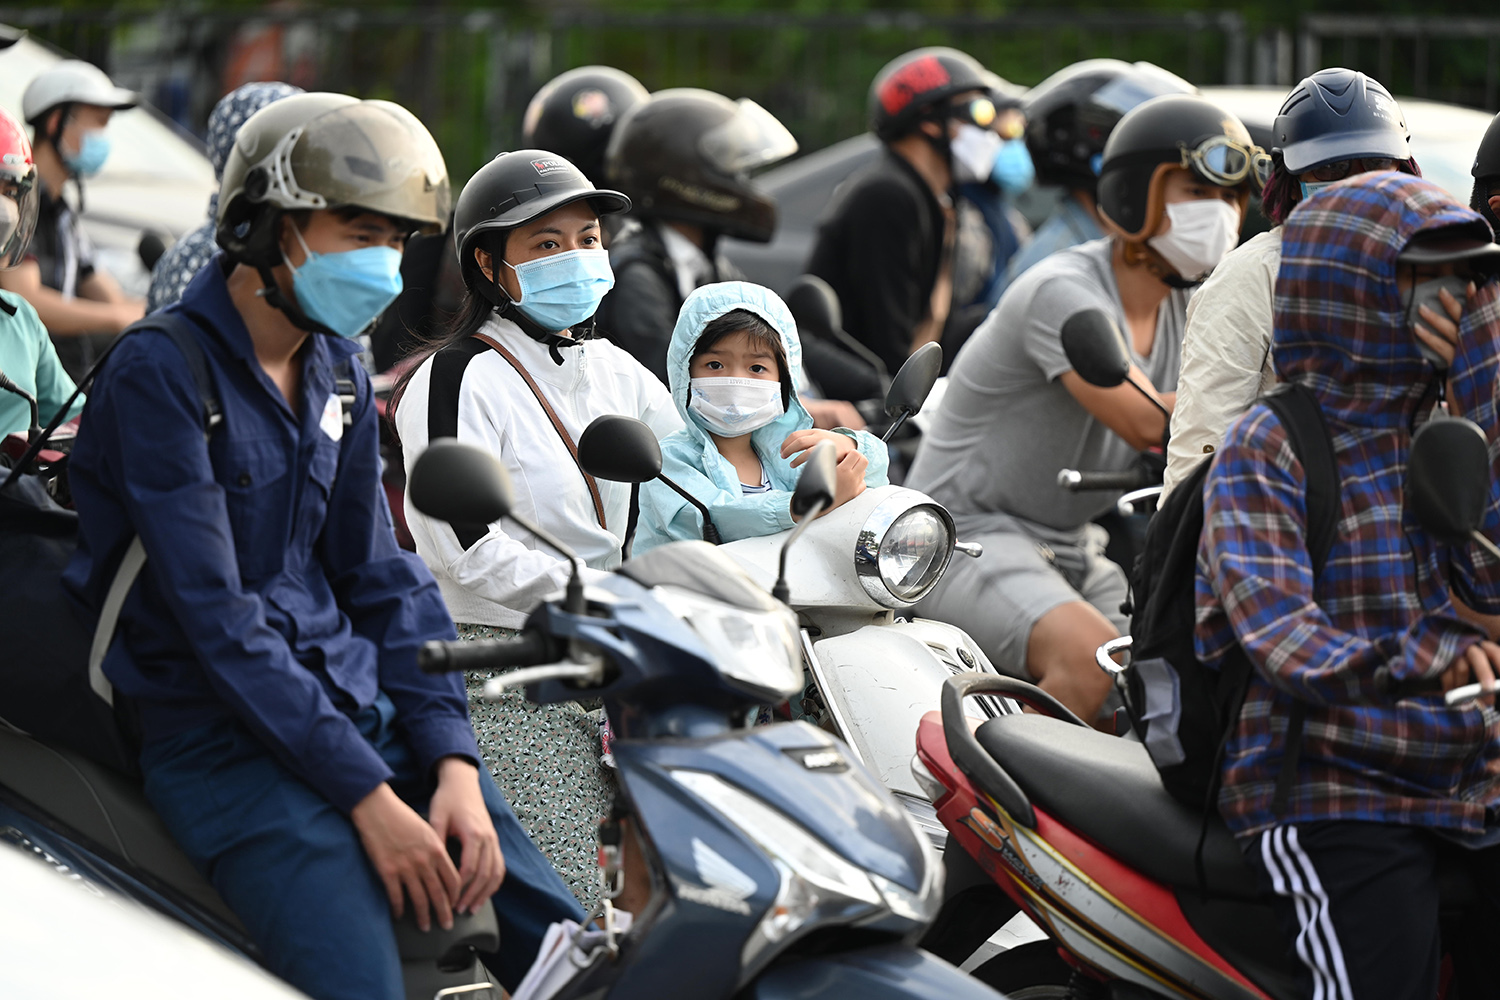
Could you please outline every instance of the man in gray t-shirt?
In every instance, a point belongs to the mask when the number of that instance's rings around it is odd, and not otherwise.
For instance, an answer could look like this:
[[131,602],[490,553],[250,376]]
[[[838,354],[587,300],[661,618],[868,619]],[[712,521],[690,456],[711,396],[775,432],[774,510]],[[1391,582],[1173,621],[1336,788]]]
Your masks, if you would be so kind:
[[[1125,574],[1103,555],[1104,532],[1090,520],[1110,508],[1119,494],[1113,491],[1069,493],[1055,483],[1060,468],[1125,472],[1143,449],[1160,445],[1167,426],[1161,411],[1131,385],[1102,389],[1083,382],[1063,353],[1060,330],[1066,320],[1082,310],[1100,309],[1118,325],[1132,351],[1132,379],[1172,409],[1189,291],[1234,246],[1247,195],[1252,148],[1240,122],[1200,97],[1170,96],[1145,102],[1124,117],[1109,140],[1100,174],[1100,209],[1110,236],[1056,253],[1020,276],[954,360],[949,385],[908,477],[908,485],[928,493],[952,511],[961,537],[984,544],[980,558],[956,560],[917,612],[961,626],[983,647],[998,670],[1032,680],[1085,720],[1095,721],[1110,690],[1110,678],[1094,663],[1094,651],[1124,628]],[[1243,161],[1205,153],[1241,150]],[[1220,168],[1245,166],[1237,175]]]

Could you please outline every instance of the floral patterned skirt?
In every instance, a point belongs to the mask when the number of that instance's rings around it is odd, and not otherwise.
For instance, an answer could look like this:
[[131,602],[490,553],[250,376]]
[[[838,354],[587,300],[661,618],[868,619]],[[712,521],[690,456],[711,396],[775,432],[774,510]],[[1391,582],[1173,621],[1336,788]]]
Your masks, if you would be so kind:
[[[484,761],[528,834],[554,865],[586,910],[598,899],[597,825],[608,811],[614,788],[612,773],[600,766],[599,712],[589,712],[575,703],[537,705],[527,701],[521,691],[507,691],[499,702],[490,703],[481,699],[485,679],[500,673],[470,674],[467,680],[471,715]],[[458,638],[467,641],[515,636],[516,630],[483,625],[458,623]]]

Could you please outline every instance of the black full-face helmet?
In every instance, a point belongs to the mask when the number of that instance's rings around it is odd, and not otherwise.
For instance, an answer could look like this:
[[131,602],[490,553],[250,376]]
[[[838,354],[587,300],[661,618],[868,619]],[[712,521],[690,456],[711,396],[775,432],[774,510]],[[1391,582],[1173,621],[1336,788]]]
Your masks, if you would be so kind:
[[871,85],[868,101],[869,128],[883,141],[888,142],[914,131],[921,121],[930,119],[952,96],[971,91],[988,92],[993,77],[972,57],[956,49],[945,47],[927,47],[908,52],[894,59],[879,71]]
[[1127,113],[1114,129],[1104,149],[1098,186],[1098,207],[1110,229],[1129,242],[1142,243],[1158,233],[1165,213],[1164,192],[1166,175],[1175,168],[1190,169],[1205,181],[1220,187],[1238,190],[1242,215],[1252,190],[1258,190],[1270,168],[1270,156],[1254,144],[1239,118],[1203,97],[1171,94],[1146,101]]
[[606,177],[632,199],[637,215],[701,226],[708,233],[768,243],[776,229],[776,202],[753,184],[749,172],[792,156],[798,143],[776,118],[749,99],[734,100],[706,90],[683,88],[660,91],[628,112],[613,133],[606,157]]
[[1026,141],[1041,184],[1093,190],[1098,178],[1106,142],[1122,117],[1142,102],[1165,94],[1193,94],[1198,91],[1190,83],[1148,62],[1131,63],[1113,59],[1092,59],[1075,63],[1053,74],[1027,92],[1021,106],[1027,118]]
[[627,73],[609,66],[585,66],[566,71],[542,86],[529,103],[523,118],[522,141],[525,146],[543,149],[564,157],[576,166],[596,185],[604,184],[604,156],[613,131],[628,110],[648,99],[649,94],[643,85]]
[[[475,172],[459,194],[454,212],[453,235],[464,285],[503,309],[514,305],[492,279],[486,277],[474,257],[476,247],[497,254],[502,251],[505,234],[562,207],[586,200],[598,216],[629,211],[631,200],[618,191],[597,189],[577,167],[561,156],[541,149],[524,149],[501,154]],[[516,320],[525,329],[528,321]]]

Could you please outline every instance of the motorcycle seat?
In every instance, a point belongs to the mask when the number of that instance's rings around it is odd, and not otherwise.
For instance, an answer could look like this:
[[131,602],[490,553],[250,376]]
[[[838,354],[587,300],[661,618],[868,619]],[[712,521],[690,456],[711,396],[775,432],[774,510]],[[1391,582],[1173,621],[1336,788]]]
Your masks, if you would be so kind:
[[[1165,789],[1144,745],[1041,715],[1002,715],[983,724],[975,734],[979,744],[998,762],[1036,806],[1126,864],[1154,880],[1174,887],[1199,888],[1195,857],[1204,816],[1173,798]],[[1211,894],[1247,900],[1260,899],[1255,877],[1225,824],[1216,815],[1209,819],[1202,857],[1206,886]]]

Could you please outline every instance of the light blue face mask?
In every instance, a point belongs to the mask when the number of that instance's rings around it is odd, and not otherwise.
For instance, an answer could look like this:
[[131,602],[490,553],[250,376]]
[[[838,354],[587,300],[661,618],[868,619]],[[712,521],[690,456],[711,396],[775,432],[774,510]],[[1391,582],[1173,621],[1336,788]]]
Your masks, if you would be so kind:
[[75,177],[89,177],[99,173],[111,153],[111,143],[107,134],[102,130],[92,130],[84,133],[81,138],[79,151],[75,154],[63,156],[65,165]]
[[996,156],[992,170],[992,178],[1005,194],[1015,195],[1027,190],[1033,183],[1035,176],[1035,168],[1024,139],[1011,139],[1004,143]]
[[509,266],[515,272],[521,293],[516,305],[526,317],[548,332],[567,330],[593,316],[603,298],[615,284],[607,250],[600,249],[581,249],[551,255]]
[[317,253],[310,250],[298,230],[292,227],[307,256],[301,266],[292,268],[294,295],[299,306],[308,316],[345,338],[355,338],[396,299],[404,286],[400,270],[402,254],[390,246],[374,246],[333,253]]
[[1315,182],[1300,182],[1301,193],[1304,200],[1337,182],[1338,181]]

